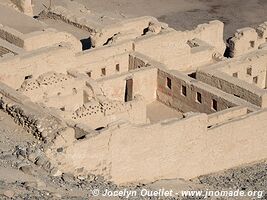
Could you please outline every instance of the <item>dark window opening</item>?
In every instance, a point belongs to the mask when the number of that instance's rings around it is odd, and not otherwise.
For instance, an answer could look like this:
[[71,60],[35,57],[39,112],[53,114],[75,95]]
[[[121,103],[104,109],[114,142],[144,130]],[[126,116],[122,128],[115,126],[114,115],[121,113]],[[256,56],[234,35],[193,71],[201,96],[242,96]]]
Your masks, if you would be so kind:
[[234,44],[231,42],[232,37],[231,37],[227,39],[226,42],[226,48],[224,53],[224,57],[229,58],[231,57],[231,50],[230,46]]
[[240,95],[234,94],[234,96],[240,98]]
[[33,76],[31,75],[27,75],[29,76],[25,76],[25,80],[32,79]]
[[119,72],[120,70],[120,65],[118,64],[116,64],[116,71]]
[[148,26],[147,29],[146,27],[143,31],[143,34],[141,35],[146,35],[146,34],[149,30]]
[[186,86],[182,85],[181,92],[183,96],[187,96],[187,93]]
[[190,77],[194,79],[196,79],[196,72],[194,72],[190,74],[187,75]]
[[250,41],[250,47],[253,48],[255,47],[255,41]]
[[106,68],[102,68],[101,71],[102,76],[105,76],[106,74]]
[[236,72],[237,73],[233,73],[233,77],[238,78],[238,73]]
[[135,44],[133,42],[132,46],[132,50],[135,51]]
[[172,83],[170,78],[168,77],[167,77],[166,81],[166,85],[170,90],[172,87]]
[[111,44],[114,40],[114,38],[120,33],[117,33],[115,34],[111,37],[107,39],[107,41],[102,45],[105,46]]
[[188,40],[187,43],[190,47],[191,48],[199,47],[199,44],[194,40]]
[[133,79],[128,79],[127,81],[126,79],[125,94],[124,101],[127,102],[132,101],[133,97]]
[[86,72],[86,74],[89,75],[87,76],[91,78],[92,76],[92,71],[88,71],[90,72]]
[[258,82],[258,76],[254,76],[256,77],[253,77],[253,83],[257,84]]
[[94,130],[99,131],[105,128],[106,127],[99,127]]
[[72,90],[73,94],[77,94],[78,92],[76,88],[73,88]]
[[90,38],[81,39],[80,41],[82,45],[82,50],[84,50],[82,51],[87,50],[92,48],[91,38],[89,37]]
[[86,138],[86,135],[82,135],[82,136],[76,138],[77,140],[81,140]]
[[250,75],[251,77],[252,73],[252,68],[250,67],[248,68],[247,69],[247,75]]
[[212,101],[212,109],[216,111],[218,110],[218,104],[216,100],[214,98]]
[[196,95],[196,100],[198,103],[202,103],[202,97],[201,93],[197,92]]

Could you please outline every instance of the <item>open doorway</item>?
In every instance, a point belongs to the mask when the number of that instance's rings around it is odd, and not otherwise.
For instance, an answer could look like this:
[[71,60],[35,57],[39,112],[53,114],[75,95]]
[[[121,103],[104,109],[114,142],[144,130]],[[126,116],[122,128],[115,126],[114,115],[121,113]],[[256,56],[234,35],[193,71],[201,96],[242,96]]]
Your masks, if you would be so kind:
[[131,78],[132,79],[128,79],[126,80],[125,95],[124,100],[125,102],[132,101],[133,97],[133,79]]
[[82,44],[82,48],[83,52],[85,50],[91,49],[92,45],[90,36],[89,38],[81,39],[80,41]]

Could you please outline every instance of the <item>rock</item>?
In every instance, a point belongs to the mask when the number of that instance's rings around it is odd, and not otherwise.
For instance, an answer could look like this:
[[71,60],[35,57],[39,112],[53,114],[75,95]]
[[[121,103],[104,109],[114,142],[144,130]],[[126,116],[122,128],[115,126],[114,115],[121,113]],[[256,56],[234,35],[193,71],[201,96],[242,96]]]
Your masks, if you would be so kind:
[[58,153],[63,152],[63,148],[61,147],[57,149],[57,152],[60,152]]
[[11,160],[13,156],[11,152],[4,152],[0,154],[0,159],[5,160]]
[[4,119],[4,117],[0,117],[0,121],[3,121]]
[[37,183],[35,182],[26,182],[25,184],[26,188],[28,191],[33,190],[30,188],[36,188],[37,187]]
[[39,189],[45,189],[46,187],[45,181],[44,183],[42,180],[37,179],[36,182],[38,190]]
[[38,156],[34,153],[30,153],[28,156],[28,160],[34,163],[36,161],[37,157]]
[[33,175],[35,174],[35,172],[33,168],[29,165],[24,165],[26,166],[21,166],[19,169],[26,174]]
[[53,168],[50,172],[51,175],[54,176],[61,176],[62,174],[62,173],[59,169],[55,168]]
[[14,191],[10,190],[6,190],[3,194],[5,194],[3,195],[9,198],[15,197],[14,196]]
[[20,157],[21,156],[25,158],[27,156],[27,152],[25,147],[17,146],[16,145],[15,154],[18,156],[16,157]]
[[71,183],[75,181],[74,178],[74,176],[73,175],[68,173],[64,173],[62,176],[62,178],[64,181],[65,182]]
[[42,156],[38,156],[40,157],[37,157],[35,164],[39,166],[41,166],[45,164],[47,160]]
[[84,180],[88,177],[85,175],[79,175],[78,174],[77,179],[82,180]]

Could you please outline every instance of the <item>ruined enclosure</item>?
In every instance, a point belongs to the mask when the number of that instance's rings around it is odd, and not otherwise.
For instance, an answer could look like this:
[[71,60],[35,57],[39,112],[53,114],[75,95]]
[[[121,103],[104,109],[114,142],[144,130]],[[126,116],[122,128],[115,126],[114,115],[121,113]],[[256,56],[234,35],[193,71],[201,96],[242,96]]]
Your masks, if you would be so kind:
[[[0,85],[1,109],[10,115],[17,123],[35,136],[46,145],[45,153],[58,173],[72,173],[76,175],[85,175],[92,174],[99,175],[118,184],[148,183],[160,179],[184,178],[188,179],[267,158],[266,142],[267,98],[267,64],[266,23],[261,24],[257,29],[248,28],[240,29],[229,42],[231,58],[223,57],[226,47],[223,38],[224,24],[217,20],[198,25],[194,30],[177,31],[153,17],[144,17],[121,19],[100,16],[74,1],[70,4],[76,8],[73,12],[62,6],[54,6],[44,11],[35,19],[27,17],[34,24],[33,31],[26,32],[22,27],[0,25]],[[31,1],[12,1],[19,11],[31,15]]]

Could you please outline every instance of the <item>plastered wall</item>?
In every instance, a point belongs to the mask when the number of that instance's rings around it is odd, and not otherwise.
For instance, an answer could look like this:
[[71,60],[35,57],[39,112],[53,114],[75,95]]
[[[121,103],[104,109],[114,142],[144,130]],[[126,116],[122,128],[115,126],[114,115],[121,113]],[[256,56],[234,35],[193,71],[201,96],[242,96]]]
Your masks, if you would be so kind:
[[[195,112],[212,113],[236,106],[237,102],[233,99],[229,98],[226,94],[223,94],[217,90],[217,91],[213,88],[203,84],[181,74],[172,74],[167,72],[159,69],[158,74],[157,99],[162,102],[180,111],[184,112],[188,112],[192,111]],[[172,88],[168,87],[167,79],[171,80],[171,87]],[[217,102],[216,109],[213,106],[213,100]],[[185,86],[186,94],[183,94],[182,87]],[[199,100],[197,98],[197,94],[198,92],[201,96]]]
[[267,138],[266,125],[267,121],[267,114],[266,109],[264,110],[249,114],[245,117],[240,118],[233,121],[217,127],[208,130],[207,135],[207,144],[209,148],[207,149],[209,157],[208,157],[207,161],[209,164],[206,171],[213,172],[226,169],[246,163],[248,163],[267,158],[267,145],[266,147]]
[[127,102],[117,101],[111,101],[108,99],[104,98],[104,102],[100,100],[96,101],[93,100],[85,104],[73,112],[68,116],[64,112],[66,118],[70,119],[77,123],[82,123],[87,125],[94,129],[101,127],[105,127],[112,123],[117,121],[124,120],[128,121],[134,124],[144,124],[147,122],[146,111],[146,104],[142,97],[138,96],[131,101]]
[[128,71],[129,59],[129,53],[122,53],[124,54],[120,54],[109,57],[106,58],[98,61],[93,62],[90,60],[88,60],[88,63],[83,65],[76,68],[74,69],[78,72],[86,74],[88,76],[93,79],[98,79],[106,77],[109,77],[113,75],[117,75]]
[[237,31],[234,36],[229,41],[229,45],[230,55],[231,57],[235,57],[257,50],[263,44],[267,42],[267,22],[263,22],[265,23],[260,24],[256,29],[248,27],[237,30]]
[[156,99],[157,77],[157,69],[152,67],[148,67],[148,68],[140,70],[141,69],[138,70],[108,78],[107,79],[103,78],[103,79],[98,81],[105,95],[110,98],[116,100],[124,101],[125,95],[126,80],[128,79],[132,79],[133,81],[133,96],[139,95],[143,96],[146,103],[150,103]]
[[[201,139],[206,128],[202,122],[208,119],[203,115],[198,116],[193,116],[189,119],[150,126],[140,127],[129,127],[120,125],[121,128],[108,131],[104,131],[98,136],[76,143],[66,149],[65,157],[62,161],[67,164],[65,169],[69,170],[83,166],[87,170],[93,170],[97,173],[101,174],[118,183],[124,183],[144,181],[145,182],[159,178],[171,178],[183,174],[186,176],[190,173],[202,173],[204,170],[198,167],[199,163],[203,163],[202,157],[197,156],[198,152],[202,152],[204,146],[200,144],[205,141]],[[192,171],[187,171],[189,167]],[[72,163],[70,166],[66,163]],[[194,122],[194,127],[191,126]]]
[[0,38],[9,42],[10,43],[22,48],[27,51],[32,51],[41,48],[55,45],[59,45],[63,43],[68,43],[69,47],[75,52],[83,51],[82,50],[82,45],[79,40],[70,34],[65,32],[59,32],[56,30],[51,28],[45,29],[42,31],[35,31],[30,33],[24,34],[12,28],[4,26],[0,24]]
[[[223,62],[220,64],[216,66],[213,67],[216,68],[220,71],[226,73],[230,76],[237,76],[238,79],[243,80],[249,83],[257,86],[262,89],[266,88],[266,81],[267,61],[267,57],[266,50],[259,50],[261,51],[256,51],[252,53],[241,56],[238,58]],[[257,82],[255,82],[255,77],[257,80]]]
[[32,1],[33,0],[11,0],[11,2],[15,4],[19,10],[27,15],[32,16],[33,16]]
[[[158,34],[140,38],[135,40],[134,45],[135,51],[145,55],[151,58],[156,61],[160,62],[166,65],[169,69],[173,69],[181,71],[187,71],[194,70],[198,67],[205,64],[213,62],[212,61],[214,53],[224,54],[225,45],[223,41],[223,24],[218,21],[213,21],[208,24],[200,25],[195,29],[191,31],[187,31],[183,32],[169,29]],[[198,47],[191,47],[187,44],[189,40],[193,40],[194,39],[198,39]]]
[[214,87],[216,87],[230,94],[234,95],[243,99],[253,104],[261,107],[265,107],[266,105],[265,101],[266,97],[265,98],[266,94],[265,91],[261,89],[254,85],[249,84],[245,82],[242,82],[237,79],[226,74],[222,72],[214,71],[205,72],[203,71],[198,71],[196,75],[197,80],[201,81],[210,85]]
[[31,75],[35,78],[46,72],[50,71],[54,71],[60,73],[65,73],[67,69],[73,68],[77,64],[75,59],[74,52],[65,47],[52,47],[48,49],[41,49],[30,53],[26,53],[22,55],[11,58],[6,59],[2,59],[0,63],[0,80],[13,88],[19,88],[25,79],[25,77]]
[[[217,126],[207,129],[208,119],[207,114],[195,114],[181,120],[175,120],[163,122],[157,124],[137,127],[135,126],[130,127],[120,125],[120,128],[112,128],[112,130],[105,130],[100,135],[75,143],[66,149],[65,155],[61,155],[61,163],[66,163],[61,166],[63,171],[73,170],[76,168],[84,167],[85,171],[103,175],[107,178],[114,181],[119,184],[124,184],[140,182],[145,183],[161,179],[183,178],[187,179],[236,166],[241,164],[253,162],[267,157],[266,136],[266,127],[267,111],[263,110],[257,112],[251,113],[239,119],[234,119]],[[255,127],[250,125],[255,123]]]

